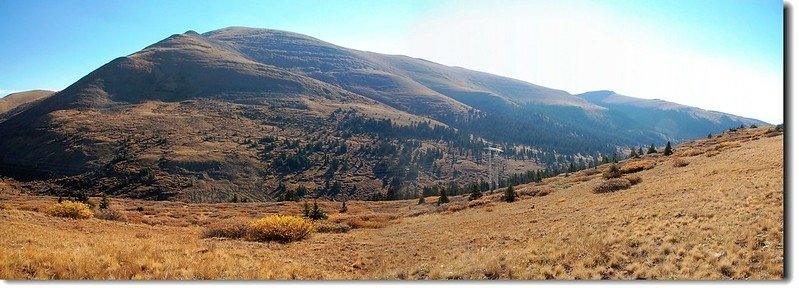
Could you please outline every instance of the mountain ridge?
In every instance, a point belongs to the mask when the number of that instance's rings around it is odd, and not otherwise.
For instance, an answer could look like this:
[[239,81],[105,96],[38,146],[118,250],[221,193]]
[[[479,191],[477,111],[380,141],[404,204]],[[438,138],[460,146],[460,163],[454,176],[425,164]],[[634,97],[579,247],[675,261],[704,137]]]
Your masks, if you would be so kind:
[[[278,30],[232,27],[199,34],[191,30],[181,34],[174,34],[139,51],[108,62],[61,91],[22,110],[0,123],[0,174],[38,182],[42,193],[58,194],[73,191],[112,191],[115,195],[141,198],[221,201],[234,196],[256,200],[277,200],[288,189],[309,190],[323,197],[345,196],[362,199],[378,197],[414,197],[424,186],[487,181],[485,146],[503,147],[508,170],[503,177],[525,172],[555,173],[571,166],[584,167],[631,147],[719,132],[746,123],[731,121],[718,124],[693,121],[679,122],[664,114],[652,124],[634,113],[606,103],[597,104],[566,92],[513,79],[400,55],[388,55],[345,48],[305,35]],[[675,123],[695,129],[674,129]]]

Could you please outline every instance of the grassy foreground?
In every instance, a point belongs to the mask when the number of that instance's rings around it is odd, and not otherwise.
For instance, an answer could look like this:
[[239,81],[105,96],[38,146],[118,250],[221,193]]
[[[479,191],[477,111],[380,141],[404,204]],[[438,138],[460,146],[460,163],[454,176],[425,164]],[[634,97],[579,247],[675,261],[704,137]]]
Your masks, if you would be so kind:
[[204,228],[231,219],[253,220],[278,213],[300,215],[302,203],[257,203],[195,204],[118,199],[111,199],[111,208],[120,210],[126,221],[91,219],[79,220],[47,216],[44,211],[57,201],[52,197],[27,195],[18,183],[8,180],[0,182],[0,278],[7,279],[783,279],[784,246],[783,135],[762,128],[744,130],[680,145],[673,156],[644,156],[636,163],[621,163],[625,176],[639,176],[641,182],[623,190],[597,194],[592,191],[604,181],[601,173],[605,167],[549,178],[543,182],[517,186],[518,202],[508,203],[500,201],[501,191],[470,202],[460,196],[449,197],[453,202],[437,207],[433,196],[420,206],[415,200],[383,202],[349,201],[347,213],[336,213],[341,203],[320,201],[321,208],[331,214],[328,221],[349,224],[353,229],[345,233],[315,233],[305,240],[290,243],[245,241],[220,238],[201,238]]

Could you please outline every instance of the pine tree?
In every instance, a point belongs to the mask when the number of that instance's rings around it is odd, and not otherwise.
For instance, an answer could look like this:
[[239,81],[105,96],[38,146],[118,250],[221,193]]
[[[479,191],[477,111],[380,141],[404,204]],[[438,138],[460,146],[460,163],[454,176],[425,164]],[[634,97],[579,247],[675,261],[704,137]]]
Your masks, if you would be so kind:
[[504,201],[509,202],[513,202],[516,200],[516,196],[517,196],[513,188],[513,186],[508,186],[508,187],[505,192],[503,199]]
[[442,187],[440,190],[438,202],[438,205],[445,204],[443,203],[448,203],[449,201],[447,194],[447,191]]
[[282,199],[280,200],[283,201],[298,201],[299,199],[295,193],[295,192],[290,189],[285,189],[285,191]]
[[303,204],[303,216],[309,218],[311,214],[310,207],[307,201],[306,200]]
[[633,148],[630,153],[628,157],[629,158],[638,158],[638,155],[635,149]]
[[342,202],[342,206],[340,210],[339,211],[340,213],[344,213],[347,212],[348,209],[346,205],[346,199],[343,199]]
[[419,197],[419,199],[417,204],[420,205],[425,203],[425,198],[423,194],[420,194]]
[[319,207],[317,202],[315,198],[314,201],[313,207],[310,212],[308,218],[312,219],[313,220],[318,220],[327,219],[328,217]]
[[480,191],[479,186],[476,184],[472,184],[471,189],[470,195],[468,199],[471,201],[474,200],[481,198],[483,195]]
[[638,147],[638,154],[639,156],[643,156],[644,154],[644,153],[641,147]]
[[99,208],[102,209],[108,209],[110,204],[107,195],[104,193],[102,193],[102,197],[100,202],[99,204]]
[[[230,202],[234,203],[238,203],[239,201],[237,194],[234,193]],[[102,207],[102,202],[101,205]]]
[[712,138],[712,134],[710,132],[707,136],[707,139],[711,139]]
[[648,150],[647,153],[648,154],[652,154],[657,152],[655,148],[654,144],[651,144],[651,145]]
[[668,141],[666,146],[664,150],[664,155],[667,156],[671,155],[673,152],[671,146],[670,141]]

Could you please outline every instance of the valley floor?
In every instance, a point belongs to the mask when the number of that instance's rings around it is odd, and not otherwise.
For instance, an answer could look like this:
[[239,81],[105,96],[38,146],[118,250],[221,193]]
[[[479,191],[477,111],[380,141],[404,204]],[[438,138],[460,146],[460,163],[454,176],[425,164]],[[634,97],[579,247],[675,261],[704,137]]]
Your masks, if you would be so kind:
[[[498,192],[471,203],[459,196],[443,206],[436,206],[434,197],[427,198],[427,204],[417,205],[416,200],[383,202],[348,201],[349,212],[331,214],[331,219],[356,219],[361,227],[345,233],[316,233],[304,241],[282,244],[199,237],[204,227],[227,218],[254,218],[277,213],[300,214],[301,203],[195,204],[116,199],[110,203],[128,217],[126,222],[94,219],[76,220],[49,217],[39,212],[56,202],[56,198],[28,195],[12,181],[0,182],[0,278],[7,279],[782,279],[784,275],[784,214],[783,135],[769,134],[765,128],[744,130],[679,146],[675,155],[642,158],[655,164],[654,168],[630,174],[641,176],[642,182],[625,190],[601,194],[591,192],[603,181],[600,172],[582,171],[516,187],[521,199],[511,204],[500,201]],[[322,202],[322,208],[329,212],[337,211],[340,203]],[[689,164],[681,168],[672,164],[678,157]]]

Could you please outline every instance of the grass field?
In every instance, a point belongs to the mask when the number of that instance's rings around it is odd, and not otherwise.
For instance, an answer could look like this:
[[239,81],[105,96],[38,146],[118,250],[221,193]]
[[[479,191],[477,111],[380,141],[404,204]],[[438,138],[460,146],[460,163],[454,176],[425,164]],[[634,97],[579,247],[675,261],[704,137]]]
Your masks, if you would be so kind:
[[592,190],[604,181],[601,173],[605,166],[515,187],[520,196],[514,204],[500,201],[501,191],[470,202],[460,196],[450,197],[452,202],[437,207],[435,197],[426,198],[426,204],[417,205],[416,200],[381,202],[349,201],[347,213],[337,213],[341,203],[320,201],[321,208],[330,214],[328,221],[349,224],[353,229],[345,233],[314,233],[307,239],[287,244],[201,237],[205,227],[233,219],[254,220],[271,214],[301,214],[302,202],[206,204],[111,199],[111,208],[121,211],[126,221],[92,219],[80,220],[51,217],[42,212],[56,202],[56,198],[29,195],[10,179],[0,183],[0,278],[7,279],[782,279],[784,275],[784,215],[783,134],[761,128],[744,130],[680,145],[671,157],[648,155],[627,166],[628,176],[639,176],[641,182],[625,190],[596,194]]

